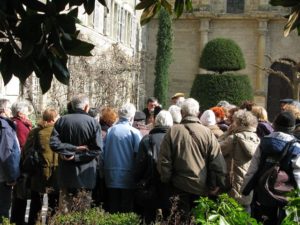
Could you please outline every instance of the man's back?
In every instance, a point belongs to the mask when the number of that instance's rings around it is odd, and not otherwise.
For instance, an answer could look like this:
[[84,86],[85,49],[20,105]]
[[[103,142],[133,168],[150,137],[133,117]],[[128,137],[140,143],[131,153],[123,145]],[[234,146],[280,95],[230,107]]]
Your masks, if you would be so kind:
[[[74,160],[63,160],[63,157],[60,157],[58,174],[59,172],[59,186],[67,188],[87,188],[92,189],[95,184],[96,164],[97,164],[96,158],[100,155],[102,145],[101,130],[99,123],[87,114],[80,112],[66,115],[60,118],[55,125],[51,136],[50,143],[52,150],[58,153],[62,156],[70,157],[74,156]],[[78,151],[77,146],[87,146],[88,150],[82,151]]]

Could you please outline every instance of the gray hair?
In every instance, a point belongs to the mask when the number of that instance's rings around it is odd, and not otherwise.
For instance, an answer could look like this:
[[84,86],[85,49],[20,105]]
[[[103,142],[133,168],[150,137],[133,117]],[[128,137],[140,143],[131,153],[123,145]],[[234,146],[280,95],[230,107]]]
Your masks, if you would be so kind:
[[171,127],[173,125],[173,121],[172,116],[170,112],[166,110],[161,110],[158,114],[155,119],[155,126],[164,126]]
[[85,106],[89,104],[89,100],[87,96],[82,94],[76,96],[74,96],[71,101],[71,103],[73,110],[80,109],[84,109]]
[[9,106],[10,104],[10,100],[2,98],[1,100],[0,98],[0,111],[1,113],[5,111]]
[[243,110],[239,110],[235,112],[233,116],[233,120],[239,128],[240,127],[252,127],[256,128],[258,124],[258,121],[256,115],[255,117],[251,111]]
[[231,105],[228,101],[224,100],[222,100],[218,102],[217,105],[219,107],[229,107]]
[[135,113],[136,111],[136,107],[131,103],[127,103],[120,107],[120,108],[118,112],[120,118],[124,118],[129,120],[130,119],[134,118]]
[[186,99],[182,104],[181,109],[183,115],[186,116],[198,116],[200,108],[200,106],[198,102],[197,100],[196,102],[196,100],[192,98],[190,98]]
[[182,119],[181,110],[181,108],[179,106],[175,105],[171,105],[168,110],[170,112],[174,123],[180,123]]
[[12,108],[11,106],[12,114],[14,117],[18,116],[18,113],[22,113],[27,115],[30,111],[30,107],[28,103],[24,101],[21,101],[13,103]]

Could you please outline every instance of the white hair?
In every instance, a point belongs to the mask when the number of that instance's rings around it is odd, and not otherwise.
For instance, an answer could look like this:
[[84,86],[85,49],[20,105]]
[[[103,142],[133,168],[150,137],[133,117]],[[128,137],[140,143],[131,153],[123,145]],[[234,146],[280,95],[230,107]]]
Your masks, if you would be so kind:
[[129,120],[133,118],[134,118],[134,116],[136,112],[136,107],[131,103],[127,103],[120,107],[120,108],[118,112],[120,118],[124,118]]
[[5,110],[9,107],[11,106],[9,106],[10,104],[10,100],[2,98],[1,100],[0,98],[0,111],[4,111]]
[[197,100],[196,102],[196,100],[192,98],[190,98],[186,99],[182,104],[181,109],[183,115],[186,116],[198,116],[200,108],[200,106],[198,102]]
[[81,95],[74,96],[71,101],[71,103],[73,110],[82,109],[84,109],[85,106],[89,104],[89,100],[87,96],[86,95],[80,94]]
[[174,123],[180,123],[182,119],[181,110],[181,108],[179,106],[175,105],[171,105],[168,110],[171,113],[173,120]]
[[155,126],[164,126],[171,127],[173,125],[173,121],[172,116],[170,112],[166,110],[161,110],[157,115],[155,119]]
[[14,117],[18,116],[18,113],[22,113],[28,115],[30,111],[30,107],[28,103],[25,101],[21,101],[13,103],[11,108],[12,112],[12,114]]

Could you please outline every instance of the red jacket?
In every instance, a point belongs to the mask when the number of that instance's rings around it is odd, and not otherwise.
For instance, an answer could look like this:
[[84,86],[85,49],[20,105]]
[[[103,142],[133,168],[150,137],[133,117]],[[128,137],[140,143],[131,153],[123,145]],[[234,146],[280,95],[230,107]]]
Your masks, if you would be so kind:
[[12,119],[14,122],[16,126],[16,131],[18,140],[20,145],[20,149],[22,150],[25,143],[27,139],[28,134],[32,127],[32,123],[29,120],[23,119],[19,117],[13,117]]

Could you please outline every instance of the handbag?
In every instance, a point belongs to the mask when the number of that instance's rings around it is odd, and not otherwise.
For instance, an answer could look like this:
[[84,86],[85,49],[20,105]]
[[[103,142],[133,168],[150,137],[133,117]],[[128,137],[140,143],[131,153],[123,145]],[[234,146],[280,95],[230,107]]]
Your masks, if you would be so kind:
[[40,151],[39,138],[38,136],[40,129],[36,129],[35,133],[33,135],[33,140],[32,145],[25,150],[24,154],[24,158],[22,161],[21,168],[22,172],[26,173],[31,176],[36,174],[42,167],[42,159],[40,155],[41,154]]
[[149,205],[154,205],[157,200],[157,187],[154,181],[154,171],[155,169],[153,156],[154,152],[154,146],[153,142],[152,137],[153,136],[149,135],[149,139],[150,147],[147,151],[147,155],[148,159],[147,162],[148,166],[148,170],[150,170],[150,176],[147,177],[139,181],[136,186],[135,197],[136,203],[144,207],[146,203],[149,207]]

